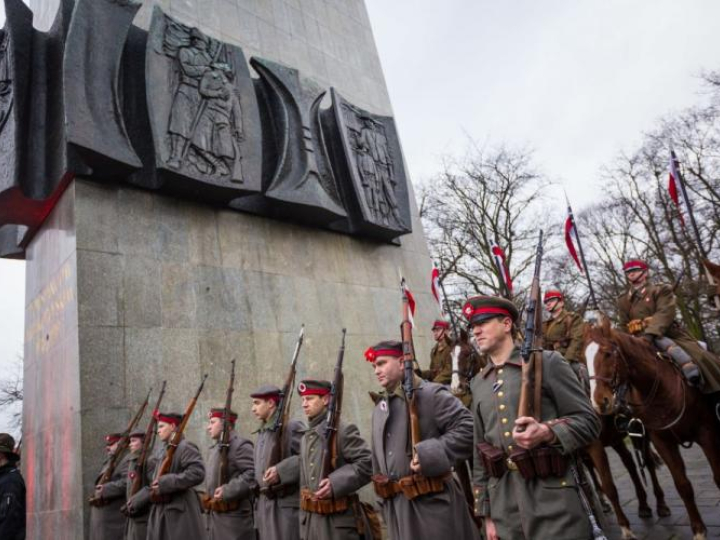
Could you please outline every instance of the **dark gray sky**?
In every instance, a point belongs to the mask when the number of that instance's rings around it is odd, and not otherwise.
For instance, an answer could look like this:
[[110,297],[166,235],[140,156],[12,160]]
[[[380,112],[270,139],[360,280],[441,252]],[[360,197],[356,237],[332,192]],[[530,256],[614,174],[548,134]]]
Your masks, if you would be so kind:
[[[631,149],[660,116],[699,102],[702,85],[696,76],[704,69],[720,69],[720,3],[716,0],[543,0],[443,0],[366,0],[410,171],[415,182],[425,181],[439,170],[442,155],[464,152],[469,136],[481,145],[506,143],[534,148],[537,163],[551,176],[564,184],[577,210],[603,193],[597,171],[621,149]],[[0,373],[22,348],[24,309],[23,263],[0,261]],[[4,19],[0,3],[0,21]]]

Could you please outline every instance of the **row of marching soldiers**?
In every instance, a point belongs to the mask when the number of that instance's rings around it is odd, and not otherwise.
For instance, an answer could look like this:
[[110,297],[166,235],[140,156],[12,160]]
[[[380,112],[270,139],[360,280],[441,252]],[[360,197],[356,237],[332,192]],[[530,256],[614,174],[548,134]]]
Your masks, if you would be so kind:
[[[377,342],[364,353],[383,391],[374,393],[370,445],[362,438],[357,427],[341,418],[342,407],[344,336],[333,381],[305,380],[296,386],[307,423],[289,419],[288,410],[302,333],[284,387],[264,386],[251,393],[252,411],[260,421],[255,444],[233,431],[238,417],[231,409],[232,384],[224,407],[212,409],[206,430],[215,443],[205,464],[198,447],[181,436],[198,394],[183,415],[155,410],[155,429],[108,436],[108,457],[92,500],[91,538],[166,539],[175,538],[305,540],[381,538],[381,524],[372,506],[359,501],[358,490],[371,482],[380,508],[387,536],[393,540],[434,539],[448,534],[457,539],[479,539],[481,529],[486,539],[601,538],[602,511],[576,454],[600,435],[600,423],[584,388],[580,346],[582,319],[564,310],[563,294],[550,290],[543,300],[552,318],[544,324],[544,347],[534,344],[529,348],[542,355],[539,389],[530,396],[542,414],[525,414],[522,352],[517,339],[520,315],[515,305],[504,298],[485,296],[471,297],[462,308],[475,344],[461,363],[448,362],[447,322],[437,321],[433,330],[437,341],[429,371],[419,371],[415,358],[405,296],[402,340]],[[674,320],[673,292],[647,282],[647,264],[632,260],[625,269],[631,286],[619,309],[623,329],[643,335],[674,358],[692,384],[703,384],[708,392],[720,389],[720,365],[715,358],[692,349]],[[153,456],[143,459],[154,431],[161,442]],[[129,435],[130,453],[116,465],[118,448]],[[204,497],[198,497],[196,490],[204,483]],[[467,479],[468,461],[472,471],[472,480]]]

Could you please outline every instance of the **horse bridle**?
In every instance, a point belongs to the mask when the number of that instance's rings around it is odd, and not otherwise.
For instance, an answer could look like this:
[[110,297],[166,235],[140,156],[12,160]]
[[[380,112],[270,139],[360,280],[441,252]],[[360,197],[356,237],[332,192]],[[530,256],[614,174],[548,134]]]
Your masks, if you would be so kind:
[[[610,354],[614,359],[613,374],[613,378],[603,377],[596,375],[589,378],[592,380],[597,380],[607,383],[614,395],[616,411],[622,408],[629,408],[631,411],[633,407],[647,408],[656,397],[660,384],[659,362],[660,358],[656,357],[654,380],[649,393],[640,403],[633,403],[628,400],[626,396],[630,386],[628,381],[622,382],[619,381],[619,360],[622,360],[628,375],[630,371],[630,364],[620,348],[617,344],[612,343]],[[686,387],[681,377],[680,384],[683,389],[683,405],[678,416],[667,424],[661,427],[650,427],[655,431],[660,431],[669,429],[676,425],[685,414],[687,402],[686,397]]]

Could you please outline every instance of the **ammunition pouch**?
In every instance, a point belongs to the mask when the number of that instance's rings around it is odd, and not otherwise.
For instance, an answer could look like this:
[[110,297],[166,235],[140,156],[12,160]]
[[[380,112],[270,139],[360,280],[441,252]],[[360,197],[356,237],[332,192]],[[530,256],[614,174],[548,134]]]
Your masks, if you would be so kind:
[[354,493],[352,496],[339,498],[313,500],[313,492],[306,488],[302,488],[300,495],[300,506],[303,511],[324,515],[328,515],[340,513],[347,511],[350,506],[352,498],[358,498]]
[[482,442],[477,445],[477,449],[480,457],[481,457],[485,469],[491,477],[499,478],[503,476],[508,469],[507,462],[507,457],[503,451],[486,442]]
[[382,527],[380,518],[373,506],[367,503],[361,502],[357,496],[351,498],[352,507],[356,518],[356,522],[359,535],[366,540],[382,540]]
[[233,501],[225,501],[220,499],[216,499],[206,494],[201,497],[201,503],[203,510],[207,513],[213,512],[216,513],[224,513],[236,511],[240,508],[241,501],[237,500]]
[[493,446],[488,443],[484,442],[477,445],[477,449],[486,470],[490,477],[500,478],[509,470],[518,472],[526,481],[534,478],[565,477],[568,465],[567,458],[561,454],[559,450],[553,447],[545,446],[540,446],[531,450],[517,448],[507,456],[504,451]]
[[652,320],[652,317],[648,317],[644,319],[634,319],[628,322],[627,326],[629,334],[636,335],[643,333]]
[[423,495],[443,492],[445,489],[445,481],[450,477],[449,473],[443,476],[430,478],[419,474],[414,474],[403,477],[396,481],[390,480],[387,476],[381,475],[376,475],[371,478],[377,495],[384,499],[391,499],[401,492],[409,501]]

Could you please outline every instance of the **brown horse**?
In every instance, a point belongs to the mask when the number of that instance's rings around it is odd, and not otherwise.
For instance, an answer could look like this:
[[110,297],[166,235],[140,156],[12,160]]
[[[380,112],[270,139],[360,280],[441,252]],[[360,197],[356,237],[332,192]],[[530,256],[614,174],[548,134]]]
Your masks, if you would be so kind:
[[706,259],[702,261],[708,271],[712,276],[715,282],[717,289],[717,294],[720,295],[720,265],[713,263]]
[[610,415],[615,411],[619,395],[626,393],[627,402],[636,418],[643,422],[657,451],[670,470],[676,488],[687,510],[695,540],[705,540],[706,529],[696,505],[693,488],[686,474],[685,466],[679,449],[680,443],[693,442],[700,446],[708,459],[716,485],[720,488],[720,426],[715,417],[709,398],[697,390],[688,386],[676,365],[664,357],[660,356],[652,345],[645,340],[612,330],[608,319],[604,319],[600,325],[588,329],[586,337],[586,355],[591,376],[591,394],[595,408],[603,415]]

